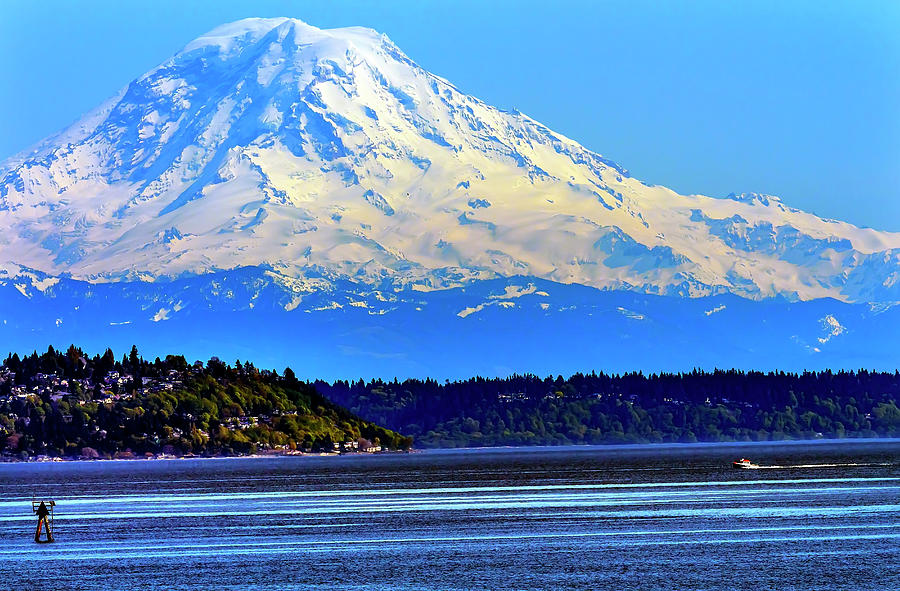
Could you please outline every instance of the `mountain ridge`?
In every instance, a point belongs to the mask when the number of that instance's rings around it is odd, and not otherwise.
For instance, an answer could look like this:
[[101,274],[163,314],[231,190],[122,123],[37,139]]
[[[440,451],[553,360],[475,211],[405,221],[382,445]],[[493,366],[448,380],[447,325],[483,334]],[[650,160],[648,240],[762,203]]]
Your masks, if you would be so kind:
[[693,298],[642,294],[634,291],[604,291],[582,285],[566,285],[529,277],[496,278],[438,291],[396,290],[387,283],[380,289],[362,281],[297,279],[258,266],[160,282],[92,283],[27,271],[14,280],[0,280],[0,340],[11,350],[42,350],[50,343],[60,348],[78,340],[87,351],[120,350],[139,342],[145,355],[163,355],[175,345],[192,360],[211,357],[251,359],[270,368],[290,365],[300,377],[333,380],[353,377],[465,379],[474,375],[502,377],[516,373],[557,374],[591,370],[651,372],[725,368],[785,371],[867,368],[893,372],[899,365],[895,336],[900,327],[900,305],[850,304],[827,298],[795,303],[779,296],[756,302],[731,294]]

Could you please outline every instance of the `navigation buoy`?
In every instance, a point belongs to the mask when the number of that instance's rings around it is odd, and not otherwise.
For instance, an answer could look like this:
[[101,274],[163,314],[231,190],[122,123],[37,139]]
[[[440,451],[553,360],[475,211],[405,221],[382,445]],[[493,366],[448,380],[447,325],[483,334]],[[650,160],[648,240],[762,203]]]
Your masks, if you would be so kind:
[[[33,498],[32,503],[32,511],[38,516],[38,520],[35,538],[35,543],[50,543],[54,541],[53,534],[53,512],[55,505],[55,500],[39,501]],[[45,539],[41,539],[42,530],[45,530]]]

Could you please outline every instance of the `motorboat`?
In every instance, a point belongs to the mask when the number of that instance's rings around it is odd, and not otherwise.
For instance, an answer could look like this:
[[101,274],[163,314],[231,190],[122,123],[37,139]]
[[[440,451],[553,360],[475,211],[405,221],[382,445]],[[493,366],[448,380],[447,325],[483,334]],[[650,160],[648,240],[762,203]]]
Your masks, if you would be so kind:
[[756,464],[752,463],[749,459],[743,458],[732,462],[732,467],[736,469],[755,469],[760,467]]

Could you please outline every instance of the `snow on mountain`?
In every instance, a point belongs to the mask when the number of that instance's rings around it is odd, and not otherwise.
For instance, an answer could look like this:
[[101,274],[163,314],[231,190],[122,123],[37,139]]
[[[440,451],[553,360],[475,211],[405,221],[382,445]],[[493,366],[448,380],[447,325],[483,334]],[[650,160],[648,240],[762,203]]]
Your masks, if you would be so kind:
[[256,266],[273,269],[285,281],[331,285],[345,279],[383,288],[442,289],[496,277],[528,276],[563,283],[693,297],[727,292],[755,299],[778,295],[801,300],[830,297],[846,301],[900,301],[900,234],[859,228],[787,207],[776,197],[751,193],[720,198],[680,194],[635,180],[622,168],[522,114],[493,108],[416,65],[385,36],[364,28],[322,30],[293,19],[246,19],[220,27],[197,39],[65,131],[0,166],[0,276],[15,277],[32,269],[94,282],[149,280]]
[[98,354],[110,346],[119,355],[137,343],[146,359],[177,352],[193,359],[251,359],[261,367],[290,368],[305,378],[346,379],[360,376],[462,378],[532,372],[541,375],[587,371],[689,371],[693,368],[739,368],[749,370],[786,370],[861,368],[894,371],[900,358],[895,342],[900,326],[900,306],[837,302],[833,298],[791,303],[779,297],[756,301],[729,294],[695,298],[649,295],[634,291],[605,291],[525,277],[503,278],[469,283],[462,287],[430,291],[379,291],[364,283],[339,280],[332,286],[314,285],[254,267],[163,281],[92,283],[66,278],[55,281],[37,272],[27,272],[12,282],[0,280],[0,340],[9,351],[45,350],[49,342],[61,349],[74,342]]

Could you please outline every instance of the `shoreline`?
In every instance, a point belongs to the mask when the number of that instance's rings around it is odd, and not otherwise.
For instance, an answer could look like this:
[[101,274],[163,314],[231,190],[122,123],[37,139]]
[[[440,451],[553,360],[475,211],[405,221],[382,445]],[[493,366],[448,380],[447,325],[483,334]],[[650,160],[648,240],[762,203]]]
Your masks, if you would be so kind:
[[329,453],[329,452],[253,454],[222,456],[164,456],[121,458],[45,457],[24,460],[9,458],[0,458],[0,465],[9,464],[39,464],[121,462],[146,462],[169,461],[256,459],[328,457],[363,457],[383,455],[395,455],[421,452],[421,450],[389,450],[380,452],[342,453]]
[[877,437],[873,438],[852,438],[830,439],[826,438],[755,441],[684,442],[664,442],[630,443],[539,445],[517,446],[511,445],[497,446],[449,447],[421,448],[416,451],[427,452],[481,451],[496,450],[508,451],[525,450],[584,449],[588,450],[641,449],[680,449],[713,447],[776,446],[826,445],[833,444],[837,445],[858,443],[863,444],[881,443],[900,444],[900,437]]
[[760,441],[691,442],[604,444],[573,444],[554,446],[490,446],[470,447],[414,448],[407,450],[393,450],[377,452],[337,453],[326,452],[310,453],[286,453],[254,454],[223,456],[165,456],[122,458],[63,458],[59,457],[23,460],[8,458],[0,458],[0,465],[117,462],[142,462],[212,460],[252,460],[294,458],[351,457],[355,458],[417,454],[488,453],[507,453],[537,451],[571,451],[575,450],[590,451],[632,451],[641,450],[648,451],[669,449],[676,450],[741,447],[815,446],[826,445],[870,445],[875,444],[900,445],[900,438],[884,437],[882,438],[860,438]]

